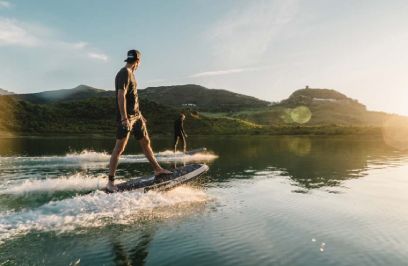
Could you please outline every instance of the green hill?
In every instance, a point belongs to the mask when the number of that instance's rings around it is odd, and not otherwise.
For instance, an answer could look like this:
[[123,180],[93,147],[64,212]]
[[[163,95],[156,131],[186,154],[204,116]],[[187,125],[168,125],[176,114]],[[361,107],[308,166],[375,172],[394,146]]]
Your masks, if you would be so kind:
[[[197,85],[190,84],[186,85],[182,85],[155,87],[150,87],[139,90],[139,97],[163,105],[175,108],[183,108],[187,107],[191,109],[195,109],[201,111],[219,112],[232,111],[236,111],[244,109],[254,109],[268,106],[269,102],[258,99],[250,96],[234,93],[226,90],[210,89]],[[104,90],[95,88],[85,85],[80,85],[72,89],[65,89],[26,94],[16,94],[12,96],[16,99],[23,100],[32,103],[43,104],[81,100],[96,97],[113,97],[116,93],[112,90]]]
[[[9,96],[0,96],[0,135],[14,134],[21,135],[44,135],[67,134],[86,134],[91,135],[96,134],[109,135],[113,135],[115,130],[115,97],[97,97],[76,101],[50,103],[46,104],[36,104],[25,101],[19,100]],[[251,123],[237,119],[229,118],[219,118],[215,119],[200,115],[187,113],[186,131],[191,134],[247,134],[260,127]],[[149,132],[153,134],[173,134],[173,125],[174,121],[178,115],[179,111],[170,107],[163,106],[153,102],[141,99],[140,104],[144,115],[148,121]]]
[[368,111],[365,106],[357,101],[346,96],[334,90],[326,89],[313,89],[308,88],[294,91],[289,98],[282,101],[269,107],[249,112],[245,111],[233,114],[232,117],[238,118],[264,125],[289,125],[287,124],[310,126],[320,126],[324,125],[337,126],[370,126],[377,127],[382,125],[391,115],[385,113]]
[[41,104],[45,104],[59,102],[64,102],[80,100],[96,97],[101,97],[105,96],[109,97],[114,95],[114,91],[108,91],[91,87],[86,85],[80,85],[72,89],[63,89],[59,90],[47,91],[37,93],[21,94],[14,94],[13,96],[15,99],[22,100],[32,103]]
[[[391,118],[397,118],[404,122],[407,118],[379,112],[368,111],[364,105],[336,91],[327,89],[304,89],[296,91],[287,99],[275,104],[270,104],[252,97],[242,95],[222,90],[211,90],[195,85],[174,86],[149,88],[140,91],[140,102],[142,112],[149,121],[149,129],[152,134],[172,134],[174,120],[182,109],[187,113],[186,130],[191,134],[328,134],[379,133],[385,121]],[[97,134],[112,135],[115,129],[115,102],[114,91],[106,91],[82,85],[72,89],[29,94],[0,96],[0,136],[8,133],[22,135],[85,134]],[[185,106],[186,103],[198,106]]]
[[268,106],[269,102],[249,96],[231,92],[226,90],[214,89],[209,89],[202,86],[191,84],[185,85],[170,86],[154,87],[150,87],[139,91],[141,98],[145,98],[163,105],[170,106],[177,108],[181,108],[184,106],[189,106],[201,111],[218,112],[238,111],[244,109],[262,108]]

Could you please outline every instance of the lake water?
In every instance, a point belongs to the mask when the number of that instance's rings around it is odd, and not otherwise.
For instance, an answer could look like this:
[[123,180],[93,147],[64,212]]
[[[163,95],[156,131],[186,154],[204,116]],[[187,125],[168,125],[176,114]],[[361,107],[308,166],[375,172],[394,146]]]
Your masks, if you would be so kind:
[[[210,153],[191,156],[174,155],[168,150],[172,140],[154,140],[154,149],[160,152],[158,158],[166,168],[194,161],[205,162],[210,166],[210,172],[193,183],[164,192],[106,194],[98,191],[89,194],[85,192],[104,186],[109,153],[113,146],[113,139],[62,138],[58,139],[0,139],[0,265],[408,265],[408,153],[394,150],[386,146],[381,139],[364,137],[224,137],[216,138],[194,137],[189,139],[192,148],[207,147]],[[132,140],[121,161],[117,175],[121,180],[152,173],[136,143]]]

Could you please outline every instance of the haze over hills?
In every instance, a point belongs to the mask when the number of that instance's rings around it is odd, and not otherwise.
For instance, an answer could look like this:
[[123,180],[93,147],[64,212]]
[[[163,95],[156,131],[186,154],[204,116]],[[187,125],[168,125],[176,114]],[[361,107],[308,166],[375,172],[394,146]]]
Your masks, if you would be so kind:
[[11,92],[10,92],[6,90],[0,88],[0,95],[10,95],[15,93]]
[[94,97],[103,96],[111,96],[114,94],[109,95],[109,91],[104,90],[95,88],[85,85],[80,85],[76,87],[71,89],[64,89],[48,91],[41,92],[37,93],[19,94],[14,94],[13,96],[15,99],[27,101],[32,103],[41,104],[53,103],[58,102],[79,100],[86,99]]

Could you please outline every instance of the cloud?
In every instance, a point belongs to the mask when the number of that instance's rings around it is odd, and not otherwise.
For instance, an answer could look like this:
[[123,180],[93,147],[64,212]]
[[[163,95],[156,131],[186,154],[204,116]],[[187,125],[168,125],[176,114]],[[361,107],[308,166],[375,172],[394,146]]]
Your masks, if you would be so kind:
[[0,0],[0,9],[3,8],[10,8],[12,6],[10,2],[6,1]]
[[36,46],[41,43],[39,39],[25,29],[23,25],[14,20],[0,18],[0,46],[10,46],[8,45],[17,46]]
[[91,52],[95,49],[89,45],[89,43],[83,41],[73,42],[69,42],[55,38],[56,34],[53,30],[43,26],[25,23],[14,19],[2,18],[0,16],[0,46],[14,46],[32,48],[44,48],[60,52],[69,53],[85,56],[89,58],[105,61],[108,61],[108,56],[100,52]]
[[237,66],[247,65],[257,63],[261,59],[273,42],[279,38],[279,33],[296,17],[299,8],[298,0],[267,0],[263,1],[254,1],[246,2],[245,6],[233,10],[220,20],[216,22],[206,34],[206,38],[212,48],[213,53],[217,65]]
[[88,57],[94,59],[104,61],[106,61],[104,62],[108,61],[108,56],[106,54],[100,53],[89,52],[88,55]]
[[246,68],[239,68],[223,70],[209,71],[205,72],[201,72],[194,74],[188,77],[193,78],[203,77],[214,76],[225,75],[239,73],[246,72],[259,71],[264,69],[267,67],[250,67]]
[[88,43],[86,42],[79,41],[81,42],[73,43],[72,42],[72,47],[76,49],[83,49],[87,47],[88,45]]

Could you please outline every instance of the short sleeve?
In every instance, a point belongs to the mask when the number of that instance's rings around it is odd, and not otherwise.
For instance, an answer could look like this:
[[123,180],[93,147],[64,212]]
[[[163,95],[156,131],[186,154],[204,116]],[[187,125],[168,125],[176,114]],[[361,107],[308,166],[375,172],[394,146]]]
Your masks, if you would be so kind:
[[130,81],[129,77],[129,73],[128,70],[124,70],[119,73],[117,82],[118,88],[118,90],[124,90],[126,91],[129,85],[129,81]]

